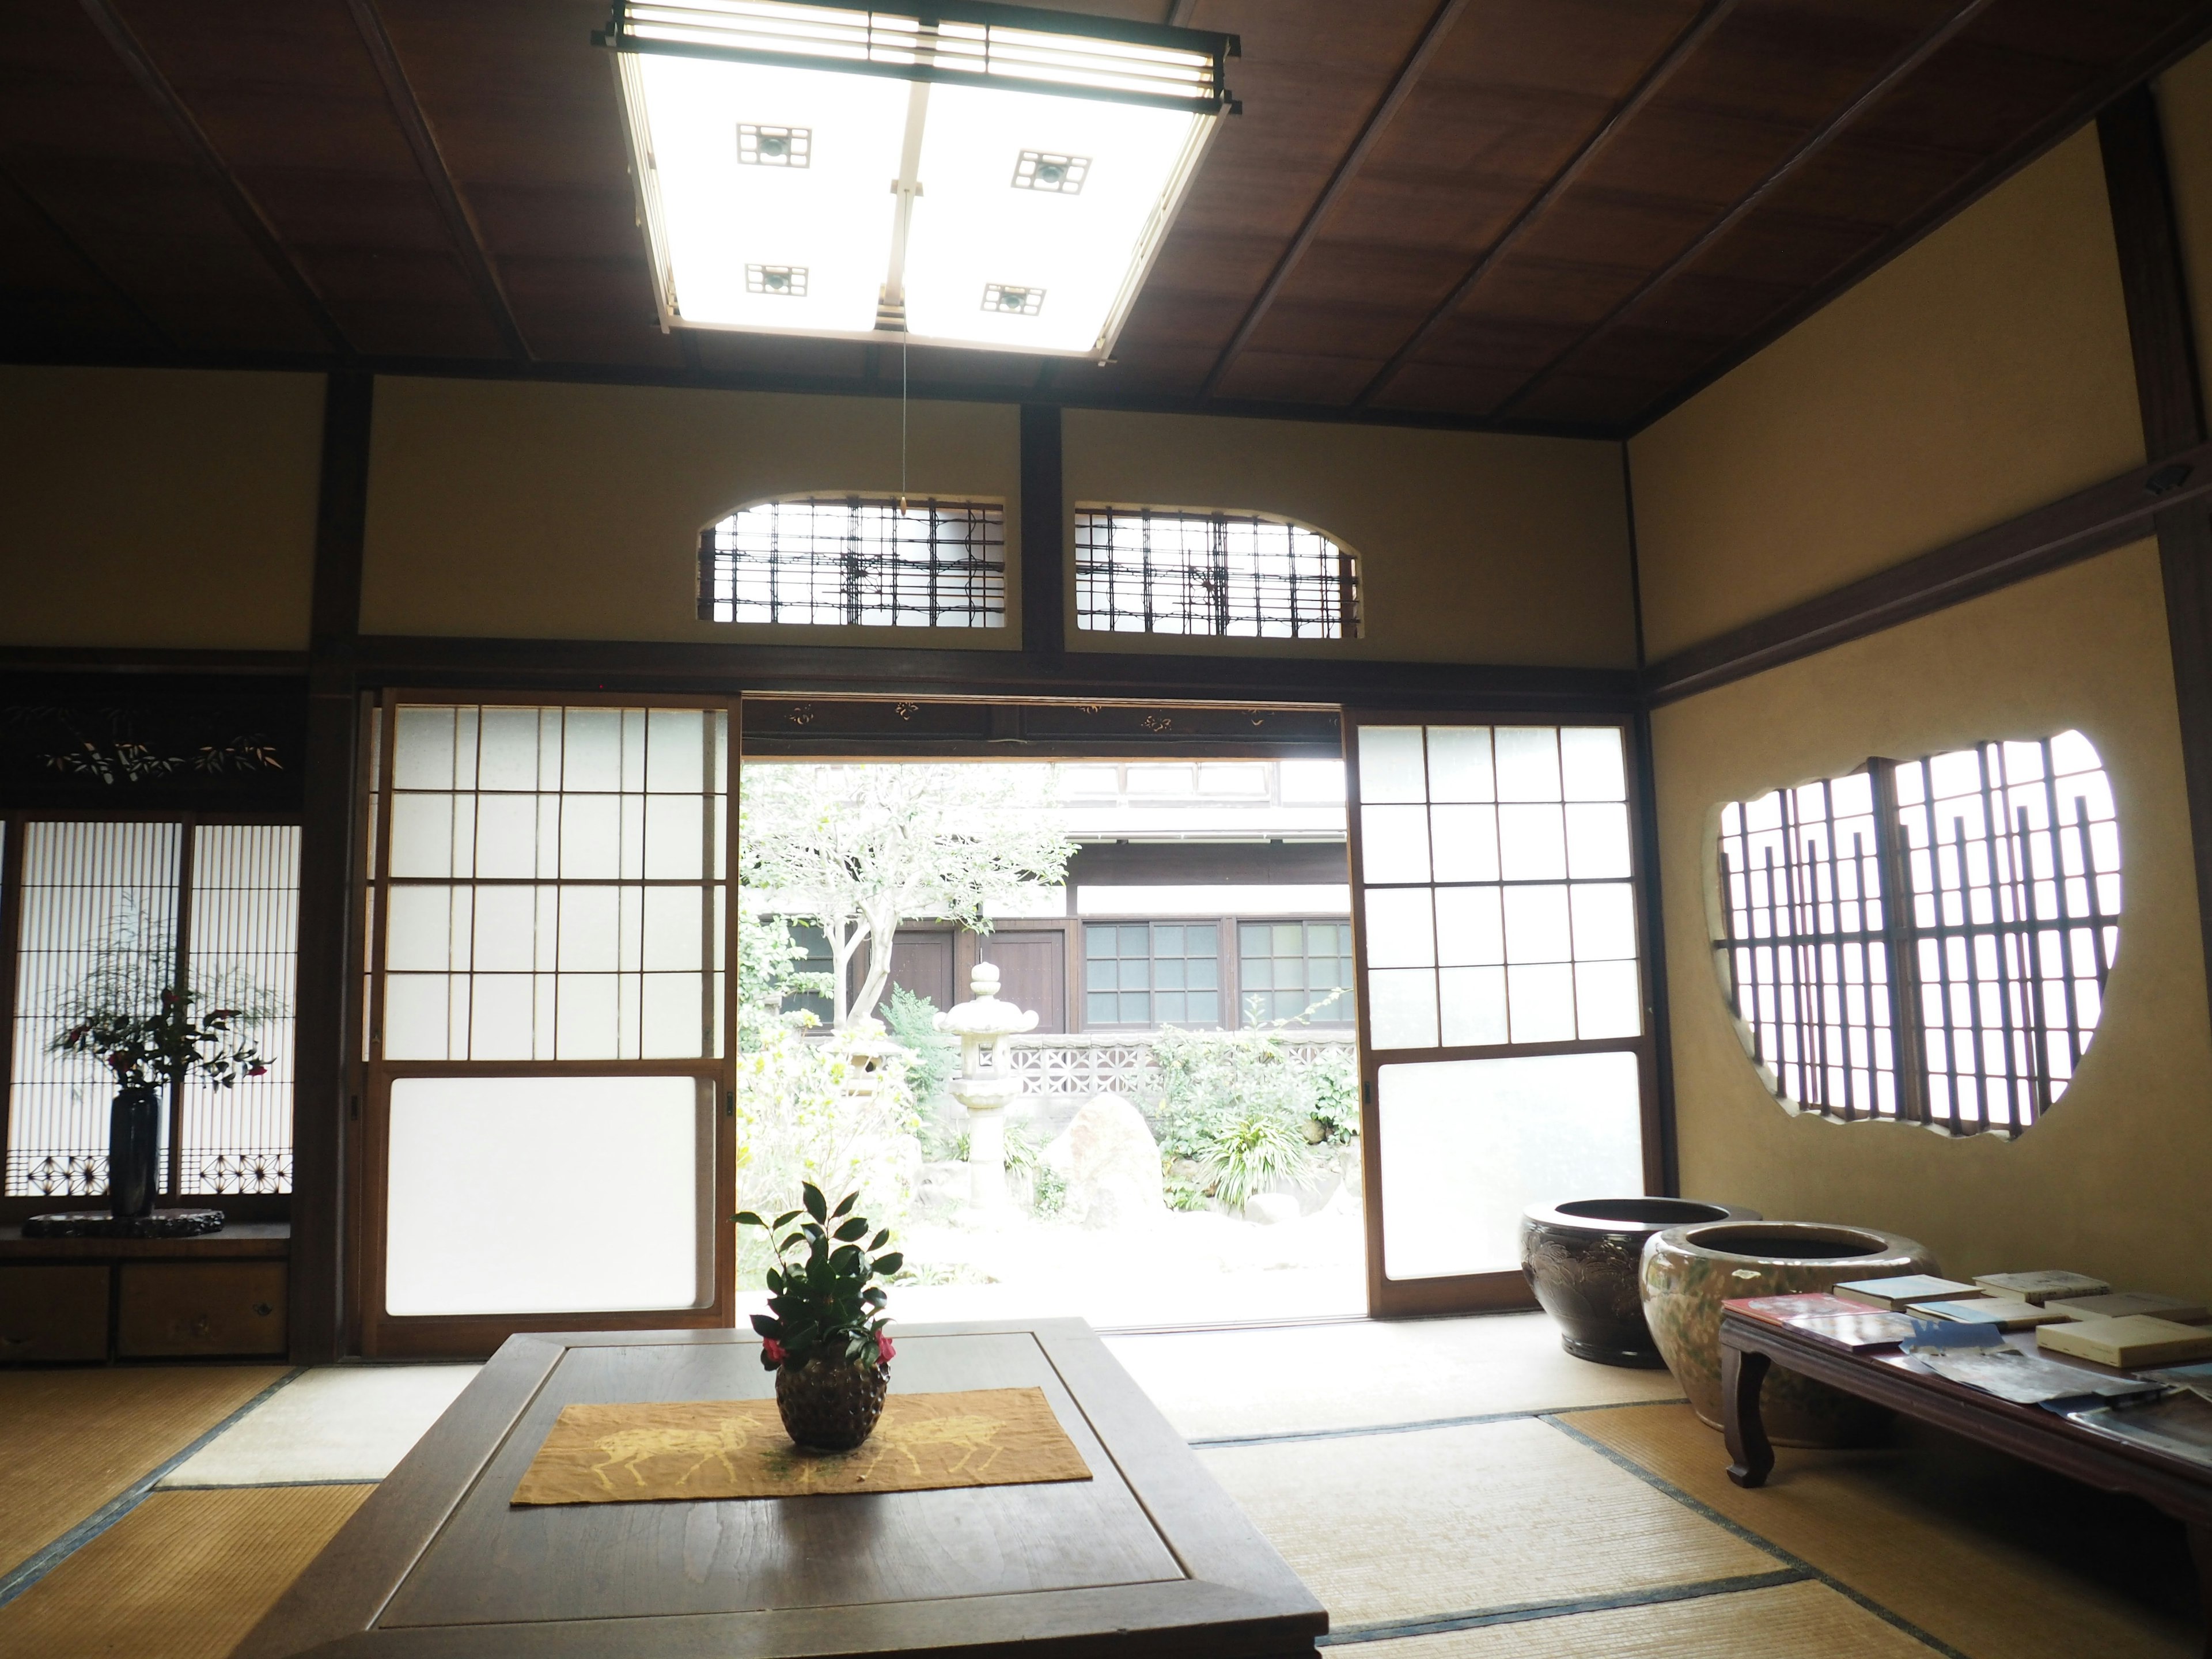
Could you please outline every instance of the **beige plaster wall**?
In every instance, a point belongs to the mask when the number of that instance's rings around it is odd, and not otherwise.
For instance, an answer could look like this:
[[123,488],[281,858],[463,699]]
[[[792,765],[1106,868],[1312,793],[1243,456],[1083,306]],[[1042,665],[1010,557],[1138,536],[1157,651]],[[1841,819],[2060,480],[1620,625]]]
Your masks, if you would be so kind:
[[16,646],[301,650],[307,645],[325,379],[312,374],[0,366],[0,641]]
[[2186,274],[2191,297],[2201,374],[2212,381],[2212,46],[2199,50],[2160,78],[2154,88],[2161,114]]
[[[1921,1239],[1954,1275],[2049,1266],[2079,1269],[2130,1287],[2212,1297],[2212,1048],[2175,706],[2156,550],[2146,542],[1656,712],[1654,731],[1682,1191],[1749,1205],[1774,1218],[1873,1224]],[[1911,757],[1986,739],[2044,736],[2070,726],[2084,731],[2103,755],[2117,797],[2124,866],[2121,942],[2100,1027],[2073,1084],[2046,1119],[2015,1140],[1948,1138],[1918,1127],[1792,1116],[1766,1091],[1738,1038],[1710,949],[1717,913],[1715,833],[1719,806],[1793,781],[1850,770],[1870,754]]]
[[763,497],[816,490],[896,490],[900,481],[900,410],[896,400],[672,389],[381,378],[376,386],[362,626],[369,634],[661,641],[768,641],[1013,648],[1018,642],[1018,411],[1011,406],[916,401],[909,408],[908,485],[915,493],[1000,498],[1006,505],[1010,625],[996,629],[778,628],[708,623],[697,619],[697,543],[702,526],[737,507]]
[[2140,464],[2143,455],[2123,299],[2094,129],[2070,139],[1631,442],[1647,647],[1655,659],[1813,597]]
[[[1207,653],[1618,667],[1634,665],[1633,623],[1619,447],[1613,443],[1276,421],[1069,410],[1063,419],[1064,488],[1068,513],[1085,502],[1261,510],[1308,523],[1355,550],[1362,564],[1364,633],[1341,642],[1206,640]],[[1075,631],[1074,584],[1070,580],[1069,644],[1080,650],[1188,651],[1186,638]]]

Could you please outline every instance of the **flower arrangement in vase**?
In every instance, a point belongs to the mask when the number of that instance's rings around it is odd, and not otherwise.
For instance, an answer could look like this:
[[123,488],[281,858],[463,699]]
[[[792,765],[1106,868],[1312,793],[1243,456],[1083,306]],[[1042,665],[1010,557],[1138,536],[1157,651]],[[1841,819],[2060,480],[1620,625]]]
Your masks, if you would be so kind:
[[882,1250],[890,1237],[888,1229],[871,1232],[868,1219],[852,1212],[860,1194],[849,1193],[832,1210],[820,1189],[810,1182],[802,1186],[802,1207],[767,1221],[750,1210],[738,1212],[735,1223],[760,1228],[769,1236],[777,1261],[765,1275],[771,1313],[751,1319],[763,1340],[762,1364],[776,1374],[776,1400],[787,1432],[801,1445],[825,1451],[857,1448],[872,1431],[885,1397],[894,1345],[885,1332],[887,1291],[871,1281],[898,1272],[902,1253]]
[[120,1218],[149,1214],[158,1185],[156,1167],[161,1093],[195,1074],[221,1088],[266,1073],[268,1065],[242,1030],[259,1022],[255,1010],[221,1007],[194,1014],[195,992],[161,988],[155,1012],[135,1012],[98,993],[109,988],[95,983],[70,1012],[73,1021],[52,1040],[53,1050],[94,1057],[112,1074],[117,1089],[110,1115],[108,1191],[111,1213]]

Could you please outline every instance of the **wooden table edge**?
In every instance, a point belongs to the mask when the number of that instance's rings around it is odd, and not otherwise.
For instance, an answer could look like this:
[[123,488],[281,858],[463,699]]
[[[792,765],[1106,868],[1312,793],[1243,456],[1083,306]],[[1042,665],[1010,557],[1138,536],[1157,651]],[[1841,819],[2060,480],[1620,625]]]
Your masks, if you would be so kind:
[[[449,1626],[376,1629],[374,1622],[498,1452],[570,1348],[757,1343],[750,1330],[720,1329],[520,1334],[511,1338],[239,1646],[234,1659],[290,1659],[310,1653],[441,1654],[481,1651],[478,1633],[504,1632],[498,1652],[580,1653],[558,1633],[600,1624],[638,1635],[647,1623],[685,1635],[672,1653],[703,1637],[715,1653],[747,1651],[727,1642],[743,1621],[838,1610],[791,1609],[511,1626]],[[1258,1659],[1310,1651],[1328,1625],[1328,1614],[1084,1320],[1070,1319],[936,1322],[893,1327],[895,1337],[1029,1335],[1040,1349],[1170,1553],[1186,1574],[1168,1598],[1249,1603],[1237,1632],[1211,1632],[1216,1652]],[[1149,1619],[1133,1599],[1155,1584],[1020,1593],[1046,1598],[1111,1593],[1127,1602],[1132,1629],[1173,1630],[1171,1608]],[[1058,1638],[1024,1640],[1022,1652],[1042,1655],[1066,1644]],[[925,1650],[955,1655],[963,1645],[939,1644]]]

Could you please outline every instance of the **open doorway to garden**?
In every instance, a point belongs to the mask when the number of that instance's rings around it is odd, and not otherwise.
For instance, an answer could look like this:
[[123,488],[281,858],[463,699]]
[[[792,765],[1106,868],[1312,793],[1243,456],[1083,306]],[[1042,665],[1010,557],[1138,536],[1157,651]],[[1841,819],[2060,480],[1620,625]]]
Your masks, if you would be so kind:
[[[836,1195],[858,1188],[864,1212],[891,1225],[904,1247],[897,1306],[904,1320],[1068,1314],[1119,1327],[1361,1314],[1368,1306],[1343,765],[1328,759],[956,762],[752,758],[740,769],[738,1191],[741,1208],[789,1209],[805,1179]],[[1012,1027],[999,1055],[964,1054],[951,1027],[977,1022],[968,1005],[995,990],[981,1024]],[[759,1298],[767,1259],[757,1232],[739,1241],[740,1308]],[[1003,1070],[1002,1107],[962,1073]]]

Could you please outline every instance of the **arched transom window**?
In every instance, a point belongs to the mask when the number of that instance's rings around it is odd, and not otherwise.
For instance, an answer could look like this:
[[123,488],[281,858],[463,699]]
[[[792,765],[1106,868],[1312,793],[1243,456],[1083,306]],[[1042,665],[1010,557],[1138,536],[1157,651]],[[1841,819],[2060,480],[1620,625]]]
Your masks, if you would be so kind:
[[1081,504],[1075,513],[1078,627],[1088,630],[1239,637],[1333,639],[1355,636],[1359,626],[1358,562],[1351,551],[1314,528],[1260,513]]

